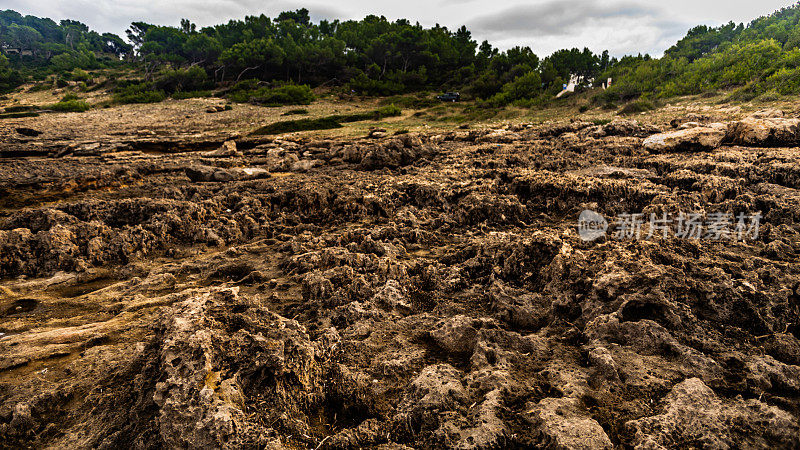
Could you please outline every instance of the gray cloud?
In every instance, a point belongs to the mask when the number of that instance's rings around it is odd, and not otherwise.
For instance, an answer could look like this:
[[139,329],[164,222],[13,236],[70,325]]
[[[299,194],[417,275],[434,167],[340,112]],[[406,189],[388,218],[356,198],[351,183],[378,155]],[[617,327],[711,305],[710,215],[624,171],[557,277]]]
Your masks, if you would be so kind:
[[247,15],[265,14],[275,18],[281,11],[293,10],[305,7],[309,10],[313,20],[329,19],[345,17],[347,13],[331,5],[304,1],[273,1],[266,3],[262,0],[174,0],[167,2],[152,1],[147,3],[140,0],[73,0],[69,1],[51,0],[42,0],[34,3],[28,0],[7,0],[1,9],[12,9],[21,13],[51,18],[57,21],[66,18],[80,20],[98,32],[112,32],[122,36],[132,21],[142,21],[155,24],[177,26],[182,18],[188,18],[202,27],[226,22],[231,19],[240,19]]
[[497,13],[493,13],[475,18],[469,24],[475,31],[502,33],[523,31],[533,33],[551,35],[564,35],[577,28],[584,27],[593,22],[612,19],[625,18],[637,18],[642,19],[659,17],[659,12],[654,8],[629,2],[612,4],[606,2],[591,0],[581,0],[573,2],[565,2],[557,0],[551,0],[544,3],[514,6]]
[[598,0],[577,0],[569,3],[556,0],[548,0],[537,3],[511,6],[500,11],[475,17],[466,24],[477,36],[482,36],[491,41],[502,42],[507,45],[528,45],[544,56],[560,48],[582,47],[586,46],[597,52],[608,49],[613,55],[620,56],[627,53],[649,53],[658,55],[683,35],[694,23],[675,18],[669,12],[645,2],[629,0],[614,2]]
[[272,18],[282,11],[306,7],[314,19],[360,19],[369,14],[383,15],[391,19],[403,18],[429,26],[438,23],[454,30],[465,23],[477,40],[487,40],[503,50],[516,45],[529,45],[537,54],[546,55],[559,48],[588,47],[597,52],[608,48],[616,57],[628,53],[647,52],[657,56],[681,37],[695,24],[718,25],[731,21],[746,22],[790,4],[792,0],[725,0],[671,0],[668,8],[650,0],[575,0],[570,2],[551,0],[405,0],[401,1],[341,0],[335,3],[317,0],[92,0],[0,0],[1,8],[58,20],[68,18],[80,20],[99,32],[111,32],[123,35],[132,20],[165,25],[178,25],[181,18],[188,18],[202,27],[222,23],[248,15],[266,14]]

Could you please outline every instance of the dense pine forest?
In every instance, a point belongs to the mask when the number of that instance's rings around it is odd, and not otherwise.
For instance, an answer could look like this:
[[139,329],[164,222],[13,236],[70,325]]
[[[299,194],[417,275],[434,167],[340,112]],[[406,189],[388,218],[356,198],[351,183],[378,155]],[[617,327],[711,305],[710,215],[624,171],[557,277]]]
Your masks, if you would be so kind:
[[597,55],[588,49],[564,49],[542,58],[527,47],[515,47],[502,52],[485,41],[479,44],[465,26],[454,31],[442,26],[427,28],[404,19],[392,22],[383,17],[369,16],[361,20],[312,22],[306,9],[280,13],[277,17],[252,16],[203,29],[184,19],[178,27],[133,22],[125,39],[110,33],[101,34],[76,21],[63,19],[60,23],[7,10],[0,13],[0,91],[10,91],[29,81],[45,87],[77,81],[90,90],[93,72],[112,69],[127,72],[111,87],[120,103],[160,101],[169,96],[180,98],[209,95],[211,91],[224,87],[229,98],[265,104],[304,104],[314,99],[312,88],[325,87],[359,95],[388,96],[413,92],[458,90],[465,96],[497,106],[509,104],[528,106],[551,100],[572,75],[581,77],[584,87],[598,86],[611,77],[614,85],[594,97],[595,101],[610,104],[635,100],[649,101],[676,96],[725,90],[733,100],[796,94],[800,89],[800,3],[744,25],[731,23],[720,27],[697,26],[659,58],[643,55],[612,58],[607,51]]

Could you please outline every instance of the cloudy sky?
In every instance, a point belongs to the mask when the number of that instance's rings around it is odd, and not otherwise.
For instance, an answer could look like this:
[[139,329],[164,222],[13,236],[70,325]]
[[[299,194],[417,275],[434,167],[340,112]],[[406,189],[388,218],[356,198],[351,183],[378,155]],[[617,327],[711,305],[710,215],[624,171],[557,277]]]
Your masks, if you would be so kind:
[[71,18],[87,23],[91,28],[103,32],[110,31],[124,36],[124,31],[130,22],[136,20],[168,25],[177,25],[181,18],[188,18],[202,27],[249,15],[264,14],[274,18],[280,11],[307,7],[315,19],[357,19],[369,14],[384,15],[390,19],[407,18],[427,26],[439,23],[453,29],[466,24],[478,41],[486,39],[503,50],[515,45],[529,45],[537,54],[546,55],[557,49],[587,46],[597,53],[607,48],[614,55],[647,52],[658,56],[696,24],[718,25],[732,21],[746,23],[755,18],[791,4],[795,0],[673,0],[669,2],[646,0],[576,0],[570,1],[548,0],[405,0],[401,1],[359,0],[319,1],[265,0],[1,0],[0,8],[57,20]]

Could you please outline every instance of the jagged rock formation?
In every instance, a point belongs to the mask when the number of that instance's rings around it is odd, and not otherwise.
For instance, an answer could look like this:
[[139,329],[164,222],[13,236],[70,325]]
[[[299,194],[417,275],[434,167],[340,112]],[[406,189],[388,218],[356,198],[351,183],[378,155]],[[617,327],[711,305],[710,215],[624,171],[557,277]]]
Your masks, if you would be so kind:
[[[791,124],[774,118],[749,118],[722,129],[709,118],[694,116],[675,122],[682,129],[654,138],[668,127],[623,120],[603,125],[581,122],[354,139],[275,139],[219,145],[173,152],[109,151],[97,155],[4,160],[0,168],[0,364],[0,442],[15,447],[429,448],[654,448],[679,446],[788,448],[799,446],[800,376],[800,168],[795,149],[776,146],[792,143]],[[762,213],[760,233],[750,240],[616,239],[614,217],[627,212],[649,214],[688,212]],[[577,218],[587,208],[609,219],[608,236],[589,242],[580,239]],[[749,124],[767,124],[779,130],[750,140]]]

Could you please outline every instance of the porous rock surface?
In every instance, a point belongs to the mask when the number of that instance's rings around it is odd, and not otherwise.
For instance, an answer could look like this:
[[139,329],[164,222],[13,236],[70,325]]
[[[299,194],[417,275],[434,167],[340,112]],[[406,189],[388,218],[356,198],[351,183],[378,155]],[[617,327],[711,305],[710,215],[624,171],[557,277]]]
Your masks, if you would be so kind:
[[[189,148],[146,152],[141,142],[99,154],[4,158],[0,170],[0,443],[17,448],[665,448],[790,448],[800,446],[800,190],[800,163],[783,130],[752,141],[733,124],[734,142],[702,144],[685,151],[649,151],[644,141],[669,127],[618,120],[606,125],[578,122],[352,139],[271,138]],[[609,218],[625,212],[762,212],[763,220],[757,239],[741,241],[579,239],[576,218],[586,208]],[[706,133],[702,124],[675,133]]]

